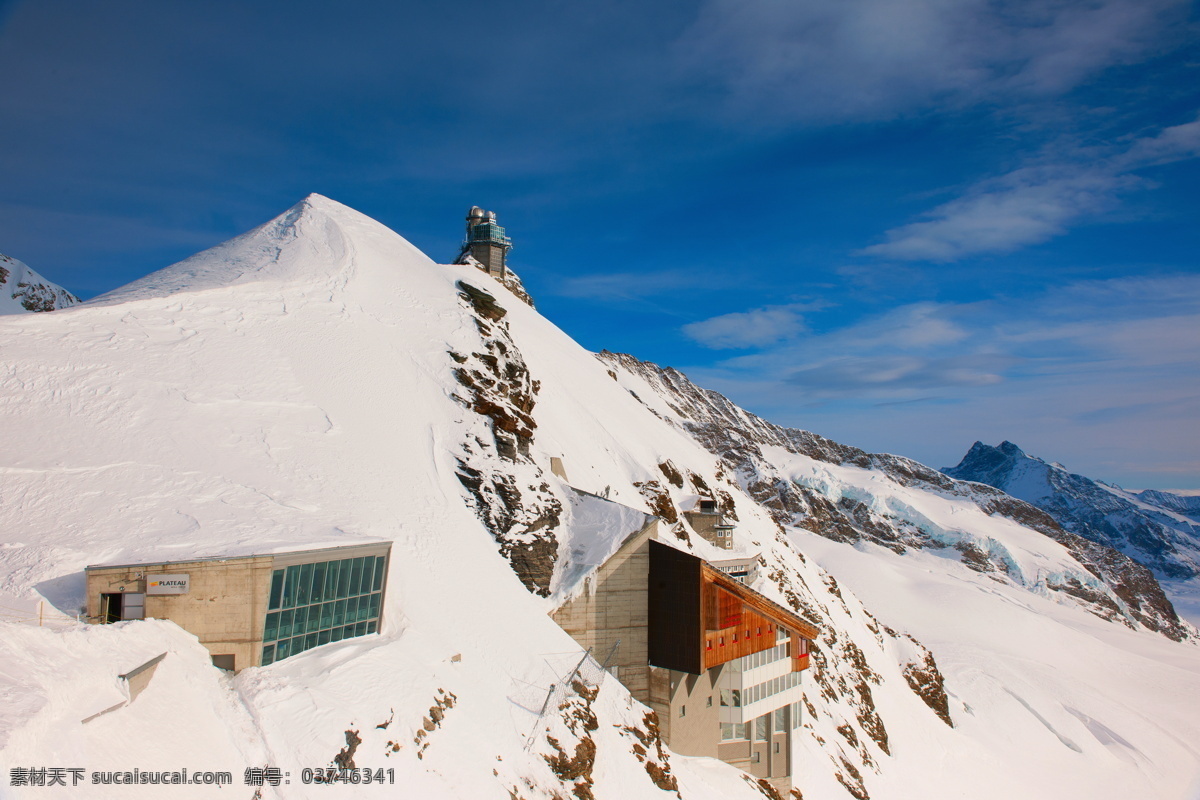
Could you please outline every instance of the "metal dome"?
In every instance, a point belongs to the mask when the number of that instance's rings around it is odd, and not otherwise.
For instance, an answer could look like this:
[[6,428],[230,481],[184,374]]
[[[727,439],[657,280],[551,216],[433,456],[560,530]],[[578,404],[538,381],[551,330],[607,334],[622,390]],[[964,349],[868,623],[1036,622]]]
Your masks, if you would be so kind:
[[481,208],[477,206],[472,206],[468,212],[467,219],[484,219],[488,214]]

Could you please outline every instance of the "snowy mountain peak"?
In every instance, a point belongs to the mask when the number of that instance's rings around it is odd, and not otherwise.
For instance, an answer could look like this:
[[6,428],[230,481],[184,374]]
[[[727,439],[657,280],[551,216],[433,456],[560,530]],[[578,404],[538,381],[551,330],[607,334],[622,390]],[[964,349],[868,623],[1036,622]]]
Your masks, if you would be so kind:
[[0,314],[14,314],[32,312],[43,312],[68,307],[79,303],[80,299],[61,287],[49,281],[22,262],[4,254],[0,254]]
[[1046,511],[1064,528],[1089,540],[1115,548],[1152,569],[1161,579],[1185,579],[1200,576],[1200,524],[1186,513],[1188,506],[1183,498],[1165,493],[1135,493],[1067,471],[1061,466],[1024,453],[1019,447],[1007,441],[994,448],[977,441],[956,467],[943,469],[950,477],[990,485]]
[[[284,284],[309,284],[334,289],[345,284],[352,274],[366,264],[382,269],[397,269],[401,262],[433,263],[428,257],[392,230],[367,216],[327,197],[315,193],[309,195],[275,218],[248,232],[97,298],[91,303],[103,305],[218,289],[240,284],[269,281]],[[355,259],[357,251],[375,252],[385,256],[380,259]]]

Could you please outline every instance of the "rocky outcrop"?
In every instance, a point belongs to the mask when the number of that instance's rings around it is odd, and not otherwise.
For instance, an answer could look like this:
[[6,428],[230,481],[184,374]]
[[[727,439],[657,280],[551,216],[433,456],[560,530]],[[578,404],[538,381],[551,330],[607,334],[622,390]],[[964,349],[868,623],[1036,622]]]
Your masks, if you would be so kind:
[[457,471],[459,480],[468,492],[475,511],[499,545],[500,553],[509,561],[518,577],[531,592],[548,597],[558,550],[556,531],[562,516],[562,501],[553,493],[542,469],[530,457],[530,447],[537,425],[532,415],[540,385],[532,378],[522,356],[511,339],[504,316],[508,313],[491,294],[460,280],[460,298],[473,312],[481,343],[479,350],[466,354],[450,352],[455,377],[463,390],[454,396],[485,423],[488,434],[478,435],[463,443]]
[[0,313],[45,312],[67,307],[82,302],[79,298],[57,285],[47,280],[22,262],[0,253]]

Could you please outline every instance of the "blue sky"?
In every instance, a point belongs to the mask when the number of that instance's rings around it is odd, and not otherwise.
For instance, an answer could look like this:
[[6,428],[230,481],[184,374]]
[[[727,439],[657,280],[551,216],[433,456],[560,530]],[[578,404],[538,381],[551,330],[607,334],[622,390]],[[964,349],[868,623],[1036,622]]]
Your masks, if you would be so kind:
[[18,2],[0,2],[0,249],[86,297],[103,292],[255,226],[315,190],[392,226],[435,258],[452,258],[471,204],[495,210],[517,245],[510,257],[545,313],[588,348],[620,350],[676,368],[767,418],[875,451],[897,452],[939,467],[955,464],[976,438],[995,445],[1004,439],[1083,474],[1133,487],[1200,488],[1200,7],[1175,0],[696,0],[649,3],[484,3]]

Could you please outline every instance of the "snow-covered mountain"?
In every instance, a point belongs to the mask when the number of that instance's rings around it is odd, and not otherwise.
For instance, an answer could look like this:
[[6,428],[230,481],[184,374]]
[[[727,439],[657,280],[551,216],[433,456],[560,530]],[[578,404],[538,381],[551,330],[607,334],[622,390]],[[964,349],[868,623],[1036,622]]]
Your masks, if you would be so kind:
[[80,299],[56,284],[50,282],[19,260],[0,254],[0,314],[10,314],[49,311],[70,306],[79,303]]
[[[266,786],[263,796],[475,798],[762,798],[762,790],[726,763],[669,754],[647,761],[655,733],[642,708],[612,676],[538,719],[537,704],[582,656],[579,648],[549,617],[624,527],[655,513],[678,546],[705,558],[758,556],[758,590],[821,627],[806,683],[795,783],[806,798],[1185,797],[1200,774],[1200,650],[1197,631],[1179,620],[1150,572],[1116,551],[1065,531],[1045,513],[993,489],[957,481],[904,458],[866,453],[761,420],[677,373],[627,356],[586,352],[504,284],[467,265],[438,265],[385,226],[316,194],[262,227],[64,314],[13,316],[0,321],[6,368],[0,372],[0,415],[6,435],[0,470],[0,632],[0,763],[6,766],[173,767],[241,772],[246,766],[325,767],[353,740],[357,765],[395,769],[397,786]],[[86,564],[241,554],[356,541],[368,536],[394,542],[382,634],[322,646],[231,678],[215,670],[195,637],[161,619],[89,627],[75,622]],[[681,512],[699,496],[715,498],[737,525],[732,554],[695,534]],[[117,674],[165,650],[170,654],[136,702],[85,725],[79,721],[113,702]],[[212,796],[209,787],[180,786],[172,796]],[[157,796],[132,786],[102,797]],[[551,470],[559,458],[570,483]],[[51,604],[40,628],[36,608]]]
[[957,479],[987,484],[1038,507],[1050,515],[1064,528],[1087,539],[1117,549],[1150,568],[1161,578],[1175,580],[1196,578],[1200,573],[1200,499],[1151,490],[1132,492],[1070,472],[1060,466],[1026,454],[1016,444],[1006,441],[994,448],[977,441],[956,467],[944,469],[945,473]]

